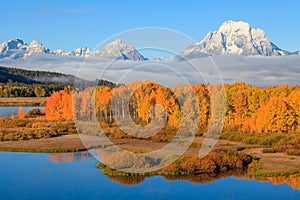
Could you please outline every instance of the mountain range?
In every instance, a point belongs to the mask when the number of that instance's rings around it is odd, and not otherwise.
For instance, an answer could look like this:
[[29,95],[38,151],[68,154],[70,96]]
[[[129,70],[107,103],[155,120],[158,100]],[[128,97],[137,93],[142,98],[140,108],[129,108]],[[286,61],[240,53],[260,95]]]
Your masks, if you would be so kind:
[[[282,56],[294,54],[300,54],[300,51],[296,52],[291,52],[282,49],[277,46],[267,38],[265,33],[262,29],[256,28],[252,28],[248,23],[240,21],[236,22],[230,20],[225,22],[219,27],[218,31],[209,32],[202,41],[196,43],[189,46],[181,52],[180,56],[187,58],[197,58],[212,55],[232,55],[255,56]],[[137,60],[143,61],[148,59],[136,50],[134,46],[124,43],[120,40],[116,40],[108,44],[102,49],[94,51],[87,47],[79,48],[69,52],[66,52],[61,49],[51,50],[34,40],[29,44],[20,39],[13,39],[0,44],[0,58],[21,59],[25,59],[36,54],[46,54],[81,57],[93,57],[103,59]]]
[[69,52],[66,52],[61,49],[55,50],[51,50],[44,46],[40,43],[34,40],[29,44],[20,39],[13,39],[0,44],[0,58],[6,58],[17,59],[30,57],[31,55],[38,54],[47,54],[68,56],[83,57],[94,57],[106,59],[110,59],[133,60],[147,60],[131,45],[125,44],[120,40],[116,40],[110,43],[103,48],[99,50],[94,51],[87,47],[79,48]]

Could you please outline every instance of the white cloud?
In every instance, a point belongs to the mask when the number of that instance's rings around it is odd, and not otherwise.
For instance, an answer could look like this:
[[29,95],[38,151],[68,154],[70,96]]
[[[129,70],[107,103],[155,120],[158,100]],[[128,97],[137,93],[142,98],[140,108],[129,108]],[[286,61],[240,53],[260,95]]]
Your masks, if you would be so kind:
[[254,85],[266,86],[271,85],[279,85],[285,83],[291,85],[300,85],[300,56],[295,55],[279,57],[254,57],[232,56],[216,56],[190,60],[189,62],[176,60],[154,61],[118,61],[111,63],[111,61],[92,58],[88,58],[46,55],[35,55],[25,59],[14,60],[10,59],[0,59],[0,65],[4,66],[40,70],[53,71],[76,75],[86,79],[92,80],[98,78],[106,79],[115,82],[130,82],[134,80],[154,80],[168,86],[189,82],[193,84],[207,82],[212,83],[216,82],[219,83],[223,80],[226,84],[238,81],[242,81]]

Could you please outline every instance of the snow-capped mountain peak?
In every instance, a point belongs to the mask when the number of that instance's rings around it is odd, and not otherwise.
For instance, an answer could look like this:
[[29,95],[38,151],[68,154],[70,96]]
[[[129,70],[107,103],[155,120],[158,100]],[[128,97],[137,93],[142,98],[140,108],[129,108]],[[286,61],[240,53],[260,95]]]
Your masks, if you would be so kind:
[[11,58],[16,59],[21,58],[25,58],[35,54],[48,54],[69,56],[84,57],[91,57],[91,56],[100,58],[111,59],[135,60],[145,60],[145,58],[132,46],[124,43],[120,40],[116,40],[110,43],[102,49],[98,51],[93,51],[89,48],[85,47],[76,49],[70,52],[66,52],[61,49],[51,50],[47,48],[42,44],[35,40],[31,41],[29,45],[24,42],[23,40],[19,39],[14,39],[0,44],[0,58]]
[[36,53],[50,53],[50,50],[47,48],[43,46],[44,45],[40,43],[35,40],[33,40],[27,47],[26,54],[25,52],[24,56],[29,56]]
[[123,41],[118,39],[108,44],[102,49],[94,53],[98,57],[109,59],[113,59],[132,60],[146,60],[132,45],[126,44],[122,42]]
[[241,21],[236,22],[231,20],[227,20],[229,21],[226,21],[220,26],[218,31],[224,33],[231,33],[231,34],[235,32],[241,32],[242,34],[246,34],[249,30],[251,28],[249,24],[245,22]]
[[5,57],[14,57],[14,54],[19,51],[25,51],[27,46],[27,45],[23,40],[19,39],[14,39],[10,40],[1,44],[0,45],[0,58]]
[[[17,49],[21,47],[25,44],[23,40],[15,38],[16,39],[13,39],[3,43],[1,46],[2,47],[6,48],[4,49],[6,50],[13,49]],[[1,49],[2,51],[2,48]]]
[[68,55],[73,56],[88,57],[93,56],[94,54],[94,53],[90,48],[84,47],[82,48],[78,48],[68,53]]
[[265,33],[262,29],[256,28],[252,28],[248,23],[240,21],[237,22],[230,20],[223,23],[218,30],[219,31],[210,32],[206,35],[202,41],[190,46],[181,53],[181,56],[188,57],[197,57],[205,55],[223,55],[228,54],[247,55],[253,55],[272,56],[285,55],[289,53],[283,50],[282,50],[275,45],[266,38]]

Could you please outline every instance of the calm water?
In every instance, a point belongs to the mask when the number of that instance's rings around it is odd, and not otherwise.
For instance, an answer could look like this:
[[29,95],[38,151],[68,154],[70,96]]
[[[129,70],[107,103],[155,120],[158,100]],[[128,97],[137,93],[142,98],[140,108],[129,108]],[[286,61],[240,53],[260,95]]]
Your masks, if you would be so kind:
[[98,162],[86,153],[63,153],[57,154],[0,152],[0,161],[1,165],[0,176],[0,199],[300,199],[300,191],[293,189],[287,184],[274,185],[270,182],[259,182],[255,180],[250,181],[242,178],[236,178],[232,176],[225,178],[221,178],[211,182],[198,184],[185,180],[177,180],[169,181],[160,176],[150,177],[141,182],[134,185],[123,185],[129,182],[109,178],[101,173],[95,166]]
[[[19,110],[19,106],[0,106],[0,117],[10,117],[12,115],[17,115]],[[45,108],[44,107],[36,106],[24,106],[22,107],[24,112],[25,113],[26,113],[30,110],[34,108],[37,108],[41,110]]]

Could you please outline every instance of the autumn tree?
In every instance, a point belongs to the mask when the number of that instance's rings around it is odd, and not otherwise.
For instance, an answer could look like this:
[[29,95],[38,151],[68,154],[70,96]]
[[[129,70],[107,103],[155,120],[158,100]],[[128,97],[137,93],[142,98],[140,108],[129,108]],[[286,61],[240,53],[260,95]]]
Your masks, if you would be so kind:
[[[255,87],[241,82],[223,85],[211,84],[207,85],[203,84],[198,84],[193,86],[185,85],[179,85],[171,89],[150,81],[136,81],[129,84],[116,87],[104,86],[89,87],[79,92],[72,92],[72,87],[66,87],[64,91],[55,92],[48,98],[46,108],[46,118],[49,120],[70,120],[73,118],[72,111],[72,103],[74,103],[74,113],[82,119],[88,120],[93,118],[94,111],[100,121],[113,125],[116,120],[131,120],[140,125],[146,125],[152,120],[167,121],[166,127],[178,128],[181,123],[182,117],[187,117],[191,119],[189,126],[196,123],[199,128],[199,133],[205,133],[211,123],[217,120],[212,116],[220,116],[219,120],[221,123],[221,118],[225,113],[225,119],[224,128],[236,131],[248,132],[273,133],[300,133],[299,121],[300,115],[300,87],[284,85],[278,86],[271,86],[267,88]],[[223,88],[226,90],[226,97],[222,95],[214,95]],[[72,95],[77,100],[73,102]],[[224,103],[226,98],[226,106]]]
[[102,119],[103,119],[108,122],[108,121],[112,122],[112,112],[110,103],[112,95],[112,88],[108,86],[99,86],[96,88],[95,95],[96,113],[99,118]]
[[274,97],[269,100],[267,104],[262,106],[258,111],[257,118],[256,122],[258,131],[260,133],[276,133],[274,132],[283,133],[293,132],[296,130],[297,122],[295,111],[292,107],[288,105],[288,104],[283,96],[279,96],[281,97]]
[[25,117],[25,112],[24,114],[23,109],[21,105],[19,108],[18,115],[19,120],[20,119],[24,119]]
[[63,90],[62,90],[58,92],[54,92],[47,100],[46,109],[45,108],[46,114],[46,119],[49,120],[55,120],[53,121],[60,120],[71,120],[73,119],[72,104],[72,94],[69,94]]
[[39,86],[37,86],[34,88],[34,92],[37,98],[38,97],[44,97],[46,95],[46,91],[43,87]]

